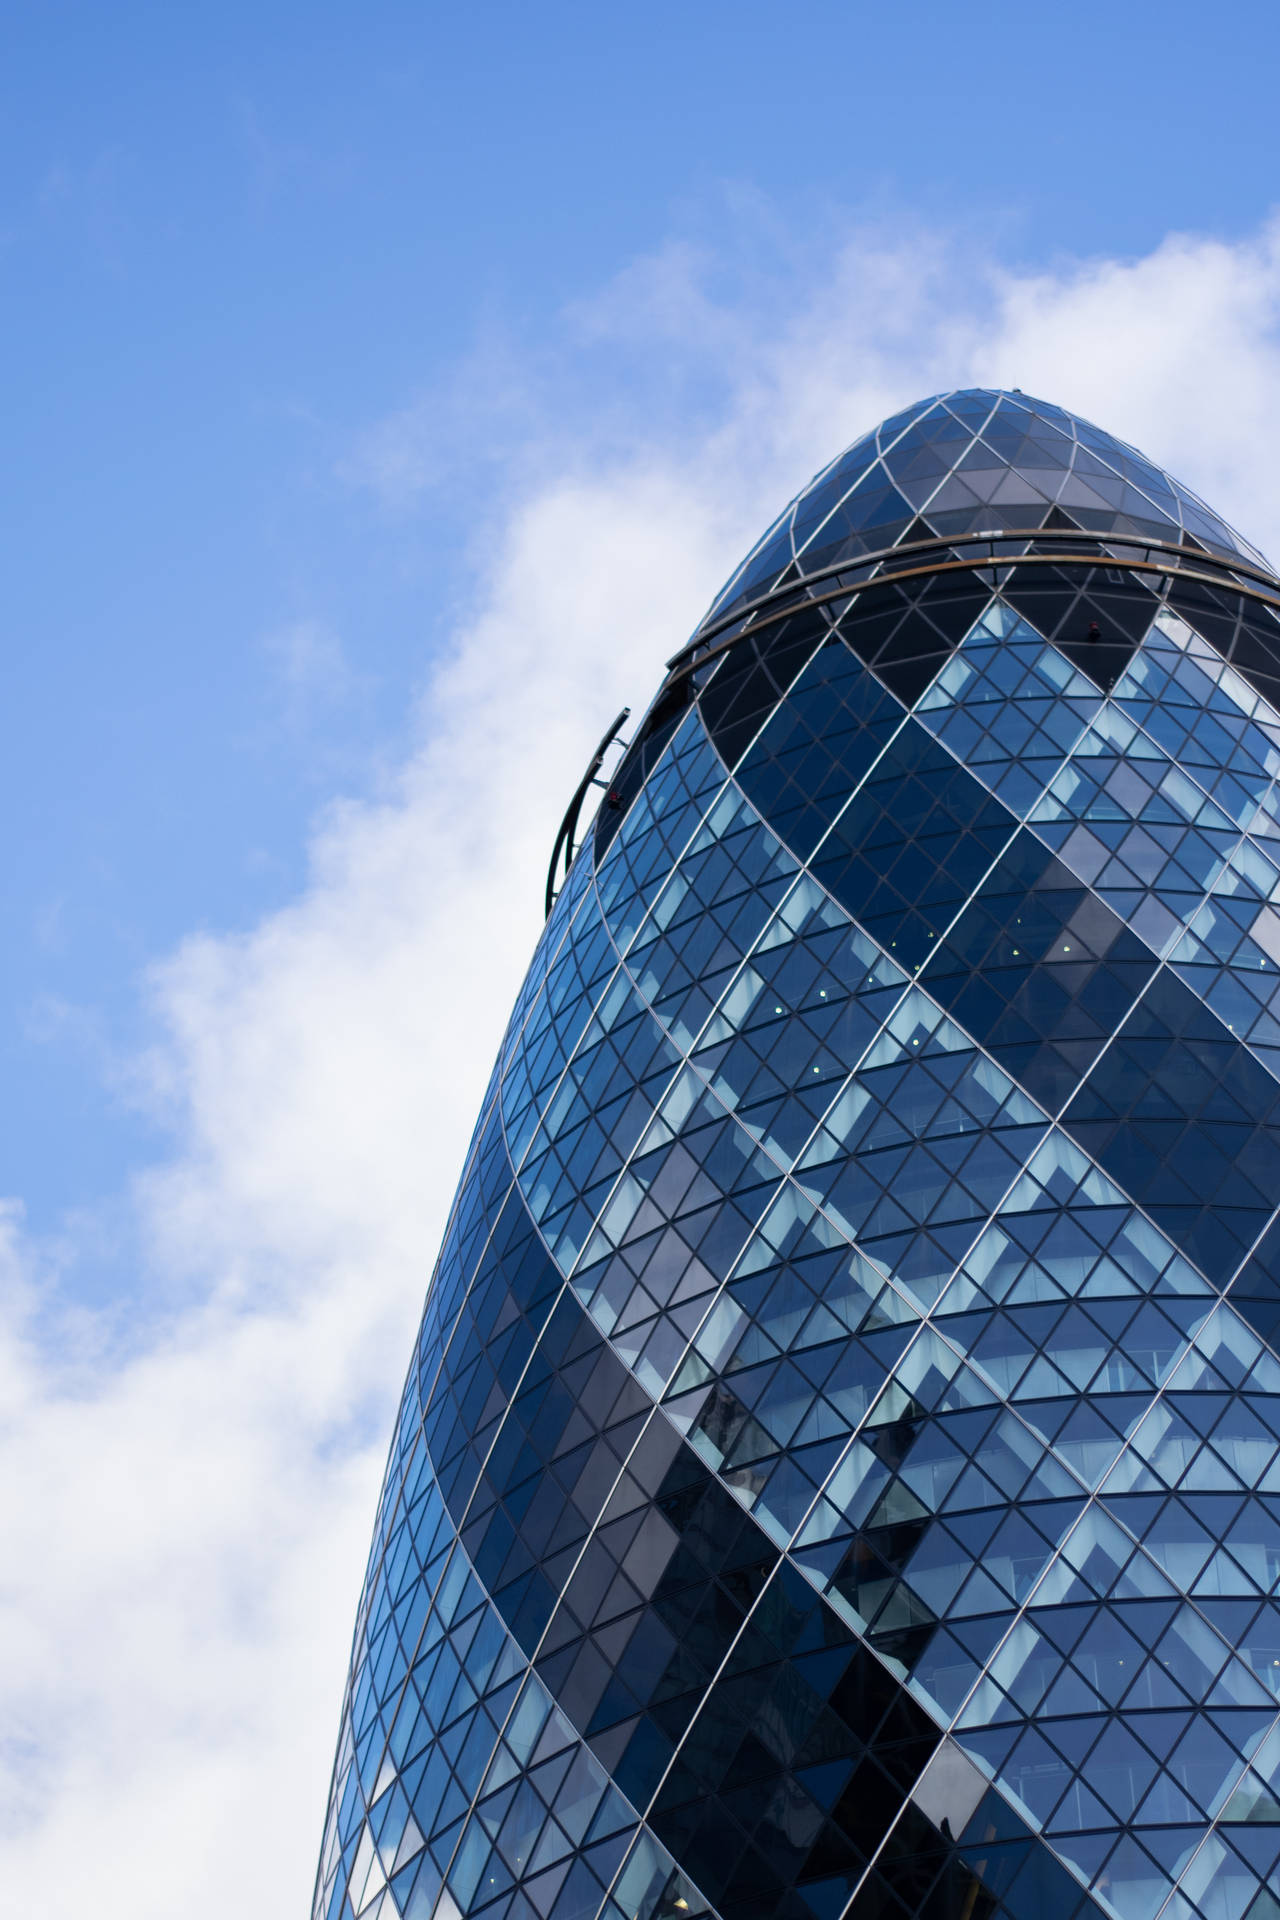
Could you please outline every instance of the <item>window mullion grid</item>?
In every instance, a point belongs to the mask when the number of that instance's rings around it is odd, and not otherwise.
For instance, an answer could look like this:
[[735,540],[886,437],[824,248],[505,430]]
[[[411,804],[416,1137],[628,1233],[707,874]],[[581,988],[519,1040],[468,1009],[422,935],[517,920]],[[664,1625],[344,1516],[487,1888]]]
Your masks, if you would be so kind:
[[[1051,1556],[1047,1565],[1036,1584],[1036,1588],[1032,1589],[1032,1595],[1029,1595],[1027,1600],[1023,1604],[1023,1606],[1015,1616],[1013,1622],[1012,1622],[1008,1631],[1012,1633],[1013,1628],[1022,1617],[1026,1607],[1031,1604],[1031,1599],[1033,1594],[1039,1587],[1041,1583],[1047,1575],[1051,1567],[1056,1564],[1067,1542],[1075,1533],[1077,1529],[1083,1522],[1088,1511],[1089,1506],[1093,1504],[1100,1497],[1096,1492],[1092,1492],[1087,1488],[1083,1488],[1086,1498],[1086,1503],[1085,1507],[1077,1518],[1076,1522],[1074,1522],[1070,1532],[1066,1537],[1066,1538],[1054,1552]],[[613,945],[616,953],[619,953],[620,960],[623,960],[623,964],[628,978],[635,992],[637,998],[642,1005],[645,1006],[659,1026],[664,1031],[666,1030],[658,1015],[655,1013],[650,1004],[641,992],[635,982],[634,977],[631,973],[630,968],[625,966],[625,961],[618,948],[616,940],[614,936],[612,928],[609,925],[607,919],[604,918],[602,910],[601,911],[601,917],[604,922],[605,928],[611,944]],[[1016,1408],[1012,1407],[1009,1403],[1003,1401],[1000,1403],[1004,1405],[1006,1410],[1012,1412],[1019,1423],[1021,1425],[1030,1433],[1034,1436],[1037,1445],[1042,1447],[1044,1452],[1048,1453],[1064,1467],[1070,1473],[1072,1478],[1077,1481],[1077,1484],[1084,1485],[1079,1480],[1073,1469],[1070,1468],[1066,1462],[1061,1459],[1061,1456],[1058,1455],[1055,1449],[1050,1446],[1044,1446],[1044,1444],[1041,1440],[1039,1435],[1034,1434],[1034,1429],[1030,1428],[1028,1423],[1022,1420],[1020,1415],[1017,1412]],[[702,818],[697,825],[693,829],[690,834],[689,838],[690,842],[701,829],[707,815],[711,810],[720,800],[725,790],[725,786],[723,783],[704,810]],[[568,1283],[565,1283],[556,1293],[555,1298],[549,1311],[546,1320],[544,1320],[542,1329],[540,1331],[535,1342],[533,1351],[537,1351],[538,1347],[540,1344],[541,1336],[545,1329],[550,1319],[552,1313],[554,1313],[556,1305],[558,1305],[566,1290],[572,1290],[568,1288]],[[790,1547],[794,1545],[796,1539],[802,1530],[805,1523],[821,1495],[820,1491],[811,1503],[800,1523],[794,1530],[791,1536],[788,1548],[784,1550],[788,1559],[790,1559]],[[865,1426],[870,1413],[881,1398],[888,1384],[887,1381],[877,1394],[876,1399],[872,1404],[872,1409],[868,1409],[868,1415],[863,1417],[856,1428],[851,1433],[849,1442],[849,1446],[853,1445],[854,1440],[861,1432]],[[591,877],[588,882],[588,888],[586,892],[584,892],[583,898],[575,909],[573,920],[570,924],[570,928],[566,928],[565,937],[567,939],[571,927],[576,923],[578,915],[583,911],[584,905],[587,898],[594,885],[594,876]],[[949,1336],[945,1334],[944,1330],[939,1327],[934,1327],[933,1330],[936,1336],[942,1339],[948,1347],[953,1353],[956,1353],[959,1358],[963,1359],[964,1357]],[[652,913],[657,904],[658,898],[659,900],[662,896],[660,892],[655,898],[653,905],[647,910],[645,917],[637,928],[636,933],[632,935],[632,940],[628,942],[628,949],[634,944],[634,941],[640,930],[640,927],[647,923],[648,919]],[[1167,1378],[1171,1378],[1178,1361],[1180,1361],[1183,1356],[1194,1344],[1193,1340],[1186,1341],[1180,1350],[1176,1360],[1170,1368],[1168,1372]],[[740,965],[739,968],[731,978],[736,979],[741,970],[741,967],[745,965],[751,954],[755,952],[759,942],[767,928],[758,936],[756,941],[748,951]],[[990,1223],[991,1219],[994,1219],[998,1214],[999,1210],[999,1206],[997,1206],[988,1217],[976,1231],[974,1238],[975,1240],[986,1230]],[[909,977],[904,984],[903,990],[897,1001],[894,1002],[894,1007],[900,1006],[902,1002],[910,991],[912,985],[917,983]],[[920,1336],[920,1331],[918,1327],[917,1332],[909,1343],[907,1349],[905,1349],[903,1354],[900,1358],[898,1364],[900,1366],[908,1353],[914,1348]],[[1073,746],[1064,757],[1064,763],[1071,758],[1079,744],[1079,740],[1087,730],[1087,726],[1081,728],[1081,732]],[[652,1411],[646,1420],[644,1427],[641,1430],[641,1435],[638,1435],[631,1451],[634,1452],[634,1445],[638,1445],[640,1439],[644,1433],[647,1433],[651,1424],[653,1416]],[[885,743],[885,747],[882,751],[882,754],[897,736],[900,731],[903,724],[908,716],[904,712],[903,720],[895,729],[893,734],[890,738],[890,740]],[[1157,1404],[1158,1400],[1162,1397],[1165,1390],[1165,1386],[1160,1386],[1152,1396],[1150,1406],[1153,1407]],[[753,1149],[762,1149],[762,1143],[756,1140],[754,1135],[751,1135],[748,1130],[744,1128],[743,1131],[751,1142]],[[595,1528],[593,1527],[584,1540],[582,1548],[578,1558],[581,1559],[581,1553],[586,1551],[587,1546],[594,1537]],[[531,1018],[538,1001],[541,997],[541,992],[546,990],[545,989],[546,982],[544,981],[542,989],[532,1005],[526,1018],[525,1024],[527,1025],[528,1019]],[[1067,1097],[1067,1099],[1062,1102],[1059,1111],[1059,1115],[1063,1112],[1070,1101],[1078,1090],[1078,1085]],[[608,991],[609,987],[617,976],[618,969],[615,969],[613,973],[611,973],[607,981],[600,997],[603,998],[603,993]],[[932,1316],[931,1310],[921,1316],[921,1327],[925,1324],[931,1324]],[[988,877],[992,867],[997,863],[993,861],[987,871],[982,877],[978,884],[978,888],[975,888],[975,893],[979,890],[984,881]],[[460,1534],[461,1532],[461,1524],[465,1524],[465,1511],[464,1516],[463,1523],[456,1523],[458,1528],[459,1537],[457,1549],[456,1550],[461,1552],[465,1555],[465,1551],[461,1546]],[[495,1432],[494,1441],[495,1445],[499,1433],[501,1433],[502,1429],[505,1424],[505,1412],[499,1424],[498,1428]],[[514,1403],[519,1391],[519,1383],[518,1383],[512,1394],[511,1399],[508,1404],[508,1411],[510,1410],[510,1406]],[[956,1713],[952,1718],[951,1725],[954,1725],[955,1720],[963,1710],[965,1702],[962,1701],[957,1709]],[[723,1285],[727,1283],[722,1283],[722,1287],[715,1295],[711,1304],[708,1308],[708,1313],[714,1304],[714,1301],[722,1297]],[[765,1204],[765,1210],[767,1211],[769,1204],[771,1204],[774,1198],[774,1191],[771,1189]],[[1017,820],[1015,816],[1015,824],[1013,830],[1013,832],[1017,832],[1019,825],[1026,824],[1024,815],[1023,820]],[[843,908],[839,908],[839,903],[835,903],[843,917],[850,920],[850,924],[855,924],[847,914]],[[704,1084],[709,1086],[709,1082],[706,1082],[705,1078],[696,1067],[693,1068],[694,1073],[697,1074],[698,1078],[703,1080]],[[849,1085],[849,1079],[847,1078],[836,1091],[836,1098],[838,1098],[839,1094],[843,1087]],[[464,1305],[466,1299],[470,1296],[471,1287],[475,1285],[475,1277],[473,1274],[473,1279],[468,1288],[468,1292],[464,1297]],[[714,1094],[714,1089],[709,1089],[712,1093],[717,1105],[722,1106],[724,1103],[720,1100],[719,1096]],[[984,1049],[975,1045],[975,1051],[982,1054],[989,1059],[990,1057]],[[1129,1443],[1126,1441],[1121,1449],[1121,1453],[1117,1455],[1117,1459],[1123,1456],[1124,1452],[1128,1449]],[[475,1496],[476,1489],[474,1489],[468,1503],[466,1512],[469,1512],[471,1503]],[[530,1659],[529,1664],[529,1670],[532,1674],[534,1670],[533,1665],[533,1659],[536,1659],[536,1650],[533,1658]],[[973,897],[971,894],[970,900],[966,901],[959,911],[959,912],[963,912],[970,903]],[[955,920],[959,918],[959,913],[957,913],[949,924],[948,930],[949,932],[951,926],[954,926]],[[879,942],[877,942],[872,939],[872,944],[877,947],[883,953],[886,951],[881,947]],[[847,1455],[849,1448],[847,1445],[840,1457],[843,1460]],[[864,781],[867,776],[868,777],[870,773],[873,769],[875,764],[878,764],[879,759],[881,756],[877,755],[877,761],[873,764],[873,768],[868,769],[868,775],[864,777]],[[760,821],[766,830],[772,833],[772,829],[768,827],[768,823],[764,821]],[[780,1172],[783,1174],[784,1178],[788,1178],[787,1169],[781,1167]],[[1185,1596],[1187,1604],[1191,1605],[1194,1608],[1194,1603],[1190,1598],[1190,1596]],[[928,965],[928,958],[926,961],[922,963],[920,971],[924,971]],[[692,1067],[692,1062],[686,1054],[685,1065]],[[1145,1555],[1145,1549],[1142,1548],[1140,1542],[1134,1542],[1144,1554],[1144,1557],[1150,1557]],[[1001,849],[1001,853],[1007,850],[1009,842],[1010,841],[1006,841]],[[483,1259],[483,1253],[482,1251],[481,1260],[477,1262],[476,1270],[477,1274]],[[841,1230],[840,1237],[848,1242],[848,1236]],[[733,784],[738,793],[741,794],[741,790],[738,786],[738,782],[734,781]],[[564,942],[562,941],[557,949],[557,955],[562,951]],[[1140,993],[1136,998],[1134,1004],[1136,1006],[1143,996]],[[822,892],[826,895],[826,889],[821,887],[821,882],[814,882],[820,887]],[[731,1109],[725,1108],[725,1112],[731,1117],[733,1117]],[[1083,1081],[1088,1077],[1087,1074],[1081,1076],[1081,1080],[1079,1084],[1083,1084]],[[956,1263],[958,1271],[959,1266],[963,1265],[963,1258]],[[704,1325],[706,1316],[704,1314],[703,1319],[699,1324],[699,1331],[703,1323]],[[801,871],[805,871],[804,863],[798,863]],[[1159,971],[1163,963],[1158,961],[1156,971]],[[938,1010],[941,1017],[948,1017],[943,1014],[943,1011],[940,1007]],[[1097,1058],[1102,1058],[1102,1053],[1106,1051],[1105,1047],[1100,1052]],[[830,1475],[828,1475],[826,1480],[824,1480],[824,1486],[829,1483]],[[1131,1007],[1130,1013],[1125,1016],[1126,1021],[1131,1017],[1132,1009]],[[779,840],[781,844],[786,844],[781,842],[780,836],[774,834],[773,837]],[[625,1466],[620,1470],[619,1477],[621,1477],[621,1473],[627,1471]],[[1096,1064],[1096,1058],[1089,1070],[1091,1072]],[[773,923],[773,917],[771,916],[770,922],[766,924],[770,927]],[[535,1230],[539,1231],[540,1238],[542,1237],[535,1221],[534,1224]],[[915,1307],[915,1303],[911,1302],[913,1309],[918,1312],[920,1310]],[[570,1059],[576,1058],[576,1047],[575,1049],[575,1053],[570,1056]],[[1141,1213],[1142,1209],[1135,1206],[1135,1211]],[[998,1648],[993,1651],[991,1658],[994,1658]],[[823,1209],[819,1207],[814,1210],[822,1213]],[[564,1071],[564,1072],[568,1072],[568,1062]],[[524,1371],[522,1370],[521,1379],[522,1381],[524,1376]],[[844,807],[841,808],[841,815],[845,811]],[[1009,840],[1013,838],[1013,833],[1010,833]],[[997,854],[996,858],[997,862],[1001,854]],[[830,1109],[829,1105],[825,1111],[829,1113]],[[631,1452],[628,1455],[628,1463],[631,1457]],[[831,822],[833,828],[836,823],[836,821]],[[1011,1078],[1013,1077],[1006,1074],[1005,1078]],[[855,1075],[857,1070],[855,1066],[853,1072]],[[481,1586],[483,1590],[483,1582],[478,1582]],[[842,816],[837,815],[835,819],[837,820]],[[1005,1069],[998,1069],[1003,1074]],[[655,1402],[654,1411],[658,1410]],[[539,1640],[539,1647],[542,1643],[542,1639]],[[810,873],[809,877],[812,881],[813,877]],[[889,958],[892,957],[886,954],[884,957]],[[612,1342],[610,1341],[606,1343],[612,1346]],[[490,1455],[486,1454],[486,1463],[489,1456]],[[751,807],[751,810],[754,814],[755,809]],[[712,1016],[708,1014],[707,1018],[710,1019]],[[458,1319],[460,1320],[462,1314],[459,1314]],[[1115,1524],[1120,1525],[1121,1523],[1115,1521]],[[1205,1624],[1207,1627],[1209,1623],[1206,1620]],[[1129,1529],[1122,1529],[1127,1533]],[[865,1048],[864,1050],[864,1055],[859,1058],[865,1057]],[[760,1223],[757,1219],[757,1228]],[[598,905],[598,892],[597,894],[597,907]],[[860,929],[864,933],[865,935],[865,929]],[[706,1022],[704,1022],[704,1028],[699,1031],[704,1030]],[[989,1668],[990,1663],[990,1659],[987,1664]],[[927,995],[927,989],[926,991],[926,997],[932,998]],[[468,1565],[470,1565],[469,1556],[468,1558]],[[980,1682],[975,1682],[975,1685],[980,1684]],[[1139,731],[1146,731],[1140,728],[1139,728]],[[844,805],[848,806],[848,800]],[[559,1086],[559,1080],[555,1085]],[[449,1339],[452,1340],[452,1332]],[[630,1367],[627,1370],[630,1375]],[[1114,1462],[1111,1470],[1113,1470],[1115,1462]],[[1115,1517],[1108,1515],[1110,1519]],[[575,1568],[577,1564],[577,1560],[575,1560]],[[446,1565],[450,1564],[450,1562],[446,1561]],[[1147,991],[1144,986],[1143,992]],[[554,1097],[554,1088],[553,1090],[552,1097]],[[548,968],[548,974],[550,970],[550,965]],[[563,1073],[562,1071],[561,1079],[563,1079]],[[1200,1611],[1196,1609],[1194,1609],[1197,1613]],[[966,1700],[968,1699],[969,1695],[966,1695]],[[526,1370],[529,1363],[526,1363]],[[664,885],[663,891],[665,891],[665,883]],[[797,1156],[797,1164],[799,1157],[801,1156]],[[477,1479],[477,1489],[479,1484]],[[1203,1615],[1198,1616],[1203,1619]],[[858,1636],[860,1641],[862,1636]],[[1146,983],[1149,987],[1150,982]],[[1162,1233],[1161,1238],[1163,1239],[1164,1237]],[[895,1287],[895,1293],[897,1290],[896,1285]],[[852,793],[849,798],[852,799]],[[865,937],[872,938],[869,935]],[[1152,978],[1155,978],[1154,972]],[[504,1136],[505,1134],[505,1125],[504,1127]],[[603,1206],[600,1211],[603,1212]],[[972,1246],[970,1242],[970,1251]],[[633,1378],[636,1376],[632,1375],[630,1376]],[[489,1451],[492,1452],[492,1446]],[[796,1563],[792,1562],[790,1563],[794,1565]],[[1008,1635],[1006,1634],[1005,1638],[1007,1639]],[[548,1100],[547,1105],[551,1102]],[[1011,1186],[1015,1183],[1012,1181]],[[606,1200],[605,1205],[609,1202]],[[1001,1646],[1004,1642],[1002,1639]],[[729,1656],[727,1653],[726,1660]],[[802,667],[799,671],[803,671]],[[759,819],[759,815],[755,816]],[[827,898],[831,898],[828,894]],[[554,955],[552,964],[554,963]],[[923,986],[923,982],[919,984]],[[677,1073],[680,1069],[676,1069]],[[852,1078],[851,1074],[848,1078]],[[1038,1105],[1040,1103],[1032,1103]],[[772,1154],[768,1157],[772,1158]],[[532,1352],[530,1358],[532,1360]],[[438,1369],[437,1371],[437,1379],[438,1377]],[[891,1375],[891,1379],[895,1376]],[[438,1582],[437,1584],[437,1592],[438,1590]],[[866,1644],[864,1640],[862,1644]],[[854,792],[858,791],[855,788]],[[748,801],[748,806],[751,806]],[[597,1005],[600,1003],[597,1000]],[[816,1126],[814,1131],[817,1131]],[[556,1262],[557,1266],[560,1263]],[[1171,1586],[1174,1583],[1170,1582]],[[862,782],[858,784],[861,786]],[[686,848],[688,844],[686,841]],[[500,1121],[501,1119],[501,1112],[500,1114]],[[1015,1181],[1016,1179],[1018,1176],[1015,1176]],[[546,1244],[544,1238],[544,1245]],[[943,1291],[945,1294],[945,1287]],[[1233,1317],[1234,1315],[1234,1308],[1233,1310]],[[425,1442],[425,1435],[424,1437],[424,1444]],[[615,1479],[615,1486],[617,1483]],[[735,1638],[735,1645],[736,1643],[736,1636]],[[938,1297],[941,1298],[942,1294]],[[958,757],[953,755],[952,757]],[[589,1023],[589,1017],[588,1019],[588,1025]],[[952,1024],[956,1024],[953,1021]],[[1041,1111],[1045,1111],[1042,1108]],[[767,1153],[767,1149],[764,1149]],[[630,1163],[628,1160],[628,1166]],[[763,1213],[761,1217],[763,1219]],[[853,1244],[851,1241],[849,1244]],[[455,1328],[457,1323],[455,1322]],[[696,1338],[696,1332],[695,1334],[695,1340]],[[829,1604],[828,1602],[823,1604]],[[545,1106],[543,1110],[545,1111]],[[443,1360],[441,1364],[443,1365]],[[744,800],[745,796],[743,796]],[[805,1196],[806,1200],[807,1196]],[[530,1216],[531,1220],[532,1216]],[[801,1569],[802,1573],[803,1569]],[[753,1607],[752,1611],[754,1611]],[[939,743],[942,744],[946,743]]]

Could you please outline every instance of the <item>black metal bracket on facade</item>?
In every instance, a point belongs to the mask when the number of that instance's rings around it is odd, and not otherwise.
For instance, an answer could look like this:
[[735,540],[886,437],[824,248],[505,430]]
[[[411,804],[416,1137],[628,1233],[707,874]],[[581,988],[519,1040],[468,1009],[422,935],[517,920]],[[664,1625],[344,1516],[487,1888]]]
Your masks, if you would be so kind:
[[632,709],[628,706],[622,710],[599,742],[586,771],[569,804],[557,834],[548,869],[544,909],[549,918],[558,891],[557,869],[563,859],[561,883],[568,873],[577,849],[575,837],[582,806],[589,788],[594,784],[608,750],[629,718]]

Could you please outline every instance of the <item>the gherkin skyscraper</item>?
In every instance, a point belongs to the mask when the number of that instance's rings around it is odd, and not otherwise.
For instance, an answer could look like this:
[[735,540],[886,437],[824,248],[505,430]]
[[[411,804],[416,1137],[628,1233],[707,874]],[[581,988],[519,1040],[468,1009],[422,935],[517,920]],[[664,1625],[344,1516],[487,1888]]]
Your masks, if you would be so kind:
[[562,881],[486,1095],[408,1374],[360,1610],[315,1900],[315,1920],[671,1920],[989,1920],[1280,1920],[1280,583],[1265,561],[1169,476],[1089,423],[1015,392],[958,391],[918,403],[854,444],[797,496],[674,659],[576,854],[569,820]]

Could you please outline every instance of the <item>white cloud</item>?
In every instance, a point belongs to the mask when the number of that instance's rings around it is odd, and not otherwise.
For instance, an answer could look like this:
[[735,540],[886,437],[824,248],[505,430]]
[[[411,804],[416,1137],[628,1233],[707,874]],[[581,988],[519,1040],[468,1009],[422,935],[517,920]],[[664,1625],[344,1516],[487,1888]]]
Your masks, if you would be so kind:
[[[542,877],[557,819],[599,730],[625,700],[640,706],[726,573],[788,494],[851,435],[918,393],[976,378],[1023,386],[1086,412],[1170,465],[1262,545],[1280,553],[1280,483],[1268,456],[1280,418],[1280,257],[1273,232],[1236,247],[1176,237],[1141,261],[1073,263],[1028,278],[921,234],[893,245],[865,236],[788,259],[785,287],[759,261],[727,297],[712,292],[724,263],[681,247],[637,266],[566,322],[565,364],[539,367],[527,420],[560,420],[521,448],[477,571],[474,608],[424,691],[416,750],[378,803],[334,804],[318,823],[306,891],[246,937],[191,939],[153,973],[158,1042],[138,1073],[173,1124],[172,1160],[140,1173],[130,1200],[147,1258],[145,1324],[61,1308],[51,1261],[89,1260],[88,1245],[33,1250],[7,1214],[0,1366],[0,1719],[4,1724],[0,1879],[12,1912],[147,1920],[306,1911],[348,1639],[385,1441],[425,1282],[474,1111],[537,926]],[[395,453],[384,479],[402,513],[427,497],[429,419],[413,404],[365,442]],[[572,369],[594,354],[589,405]]]

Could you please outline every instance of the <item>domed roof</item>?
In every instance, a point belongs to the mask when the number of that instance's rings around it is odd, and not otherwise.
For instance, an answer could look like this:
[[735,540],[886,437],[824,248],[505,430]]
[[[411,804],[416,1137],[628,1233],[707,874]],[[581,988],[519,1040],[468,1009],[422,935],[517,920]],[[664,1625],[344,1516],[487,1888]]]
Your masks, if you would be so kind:
[[895,414],[855,442],[815,476],[778,518],[717,597],[703,625],[768,592],[783,579],[807,578],[844,561],[909,541],[1054,527],[1191,545],[1270,571],[1269,563],[1193,493],[1133,448],[1066,410],[1015,391],[965,389],[930,397]]

